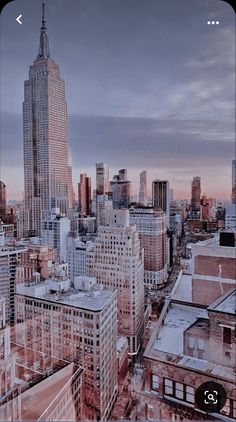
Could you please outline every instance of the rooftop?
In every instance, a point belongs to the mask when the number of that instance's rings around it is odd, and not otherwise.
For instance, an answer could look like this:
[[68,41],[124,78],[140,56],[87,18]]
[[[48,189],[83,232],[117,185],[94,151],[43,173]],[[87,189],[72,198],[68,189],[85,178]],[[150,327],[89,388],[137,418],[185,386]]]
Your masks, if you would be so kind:
[[188,302],[192,302],[192,276],[193,275],[182,272],[180,272],[179,276],[176,281],[175,285],[172,291],[171,296],[173,300],[178,300]]
[[154,350],[172,354],[177,355],[183,354],[183,334],[185,330],[195,322],[202,311],[202,308],[195,308],[190,306],[186,306],[172,303],[166,316],[163,324],[153,345]]
[[233,292],[231,289],[229,293],[228,291],[223,297],[221,297],[208,307],[209,310],[231,314],[235,315],[236,309],[236,291],[234,288]]
[[47,301],[54,302],[58,304],[63,304],[82,309],[86,309],[92,311],[101,311],[109,302],[111,298],[115,293],[109,290],[103,290],[101,285],[96,284],[88,292],[71,288],[67,291],[63,292],[51,293],[47,290],[47,285],[44,283],[37,283],[37,289],[34,289],[30,286],[23,284],[17,286],[17,294],[20,294],[26,296],[38,298]]

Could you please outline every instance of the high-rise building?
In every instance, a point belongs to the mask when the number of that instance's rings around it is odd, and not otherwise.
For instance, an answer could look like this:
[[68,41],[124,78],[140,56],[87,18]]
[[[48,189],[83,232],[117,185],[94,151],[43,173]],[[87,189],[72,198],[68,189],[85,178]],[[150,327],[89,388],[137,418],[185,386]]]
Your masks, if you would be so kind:
[[87,216],[91,215],[91,178],[87,176],[86,172],[82,174],[80,174],[80,181],[78,184],[78,194],[79,212],[84,215],[88,215]]
[[147,173],[146,171],[142,171],[140,174],[140,179],[139,196],[139,201],[140,205],[146,206],[147,204]]
[[232,160],[232,203],[235,204],[236,204],[236,160],[234,160],[236,159]]
[[113,208],[116,209],[124,208],[128,208],[128,206],[131,201],[131,182],[127,180],[127,169],[121,169],[120,171],[119,169],[119,174],[114,176],[113,178],[112,185],[112,194]]
[[106,289],[118,290],[118,330],[119,334],[128,338],[130,355],[134,356],[138,353],[142,340],[144,325],[144,259],[143,250],[140,246],[140,242],[138,232],[135,226],[130,225],[129,220],[129,210],[124,209],[120,210],[108,210],[107,225],[98,227],[98,235],[94,243],[93,259],[89,270],[96,278]]
[[78,277],[76,281],[79,290],[72,289],[62,280],[49,280],[45,282],[29,286],[21,284],[17,285],[16,298],[16,322],[18,326],[16,334],[18,344],[27,346],[31,349],[81,365],[84,369],[84,392],[83,396],[85,416],[85,420],[108,420],[116,399],[118,387],[117,382],[117,357],[116,353],[117,327],[117,303],[116,292],[105,290],[93,283],[97,281],[87,277]]
[[197,215],[200,216],[201,194],[201,180],[199,176],[195,176],[197,177],[193,177],[192,185],[191,190],[191,209],[192,213]]
[[20,254],[26,252],[27,250],[26,248],[18,247],[7,247],[1,247],[0,250],[0,297],[4,297],[5,299],[6,323],[14,323],[14,302],[15,282],[17,267],[18,262],[20,257]]
[[108,194],[110,189],[109,188],[110,185],[109,180],[109,169],[108,164],[104,163],[97,163],[96,166],[96,195],[101,195]]
[[67,237],[67,259],[69,270],[69,277],[73,284],[75,277],[87,275],[87,265],[88,257],[90,252],[93,248],[93,242],[90,241],[86,242],[82,242],[79,237]]
[[152,182],[152,199],[154,210],[155,210],[161,209],[166,215],[166,219],[167,225],[169,228],[169,217],[170,211],[169,213],[170,205],[170,193],[169,182],[166,180],[161,180],[157,179]]
[[163,211],[154,211],[153,208],[145,207],[141,208],[130,208],[130,224],[136,225],[139,235],[140,245],[144,250],[144,282],[146,286],[153,289],[157,288],[165,282],[167,278],[167,233],[166,216]]
[[97,198],[97,207],[96,214],[97,222],[97,226],[102,225],[106,225],[107,218],[106,220],[107,214],[108,211],[113,209],[113,205],[112,200],[108,198],[108,195],[98,195]]
[[70,224],[70,220],[66,217],[61,216],[60,213],[59,208],[55,208],[57,209],[53,209],[44,215],[42,221],[42,244],[46,245],[51,248],[56,248],[58,257],[61,261],[66,261],[66,240],[71,228]]
[[48,211],[55,207],[59,208],[61,213],[66,215],[69,205],[68,168],[67,109],[67,105],[65,99],[65,89],[64,82],[60,77],[59,67],[51,57],[49,50],[49,44],[43,5],[43,10],[39,49],[37,57],[29,70],[29,78],[24,85],[23,121],[24,143],[24,170],[25,192],[25,205],[29,212],[29,222],[30,234],[40,235],[41,225],[41,216],[43,211]]
[[0,181],[0,220],[4,221],[6,213],[6,184],[5,186],[4,182]]

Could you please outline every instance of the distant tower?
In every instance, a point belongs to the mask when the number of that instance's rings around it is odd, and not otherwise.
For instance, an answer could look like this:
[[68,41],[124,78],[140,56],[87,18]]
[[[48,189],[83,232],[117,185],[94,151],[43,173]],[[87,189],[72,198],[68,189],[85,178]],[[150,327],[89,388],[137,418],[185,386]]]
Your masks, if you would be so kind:
[[109,190],[109,169],[108,164],[104,163],[97,163],[96,166],[96,193],[97,195],[101,195],[108,194]]
[[160,210],[160,209],[165,212],[166,216],[167,227],[168,225],[169,227],[169,217],[170,211],[169,213],[170,207],[170,193],[169,182],[170,181],[157,179],[152,182],[152,198],[154,210]]
[[4,182],[0,181],[0,220],[4,221],[4,220],[6,213],[6,184],[5,186]]
[[147,204],[147,173],[146,171],[142,171],[140,174],[140,180],[139,197],[139,203],[142,205],[146,206]]
[[80,181],[78,185],[78,195],[79,209],[80,213],[87,216],[91,215],[91,178],[87,176],[86,172],[82,174],[80,174]]
[[29,212],[29,224],[30,234],[39,235],[41,231],[41,220],[42,212],[50,210],[55,207],[59,208],[62,214],[66,214],[69,206],[69,188],[68,183],[69,175],[68,152],[67,125],[67,105],[65,99],[65,90],[64,81],[60,79],[59,67],[50,56],[48,38],[43,3],[42,20],[39,49],[37,57],[29,70],[29,78],[24,85],[23,121],[24,143],[24,169],[25,191],[25,204],[26,208]]
[[128,206],[131,201],[131,182],[127,180],[127,169],[121,169],[120,171],[119,169],[119,174],[114,176],[113,178],[112,185],[112,194],[113,208],[117,209],[124,208],[128,208]]
[[236,204],[236,160],[232,160],[232,203],[235,204]]
[[196,176],[197,177],[193,177],[192,185],[191,198],[191,209],[194,214],[199,213],[200,215],[200,209],[201,201],[200,196],[201,198],[201,181],[200,177]]

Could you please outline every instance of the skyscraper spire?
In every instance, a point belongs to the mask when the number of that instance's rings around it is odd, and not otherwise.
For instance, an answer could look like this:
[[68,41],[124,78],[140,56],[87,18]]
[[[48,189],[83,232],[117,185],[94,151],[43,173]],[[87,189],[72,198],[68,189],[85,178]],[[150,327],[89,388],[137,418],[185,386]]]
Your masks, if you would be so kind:
[[38,54],[37,58],[39,59],[42,58],[46,58],[50,56],[49,47],[49,43],[47,31],[45,16],[45,3],[42,3],[42,24],[40,34],[40,41]]

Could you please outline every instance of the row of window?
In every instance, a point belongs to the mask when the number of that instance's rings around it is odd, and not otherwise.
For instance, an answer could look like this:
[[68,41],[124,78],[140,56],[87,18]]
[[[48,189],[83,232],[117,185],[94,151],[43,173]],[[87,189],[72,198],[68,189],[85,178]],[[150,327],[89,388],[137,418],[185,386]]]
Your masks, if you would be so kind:
[[[190,404],[195,404],[195,395],[194,388],[185,384],[166,378],[164,380],[164,394],[171,397],[178,399]],[[221,410],[220,413],[229,417],[236,418],[236,400],[229,399],[227,398],[225,405]],[[151,390],[159,392],[160,386],[160,379],[158,375],[152,374],[151,383]]]
[[[165,377],[164,382],[164,394],[170,396],[171,396],[184,401],[191,404],[194,404],[194,388],[185,384],[171,380]],[[152,390],[160,392],[159,391],[160,385],[160,381],[159,376],[158,376],[154,374],[152,376],[152,384],[151,386]]]

